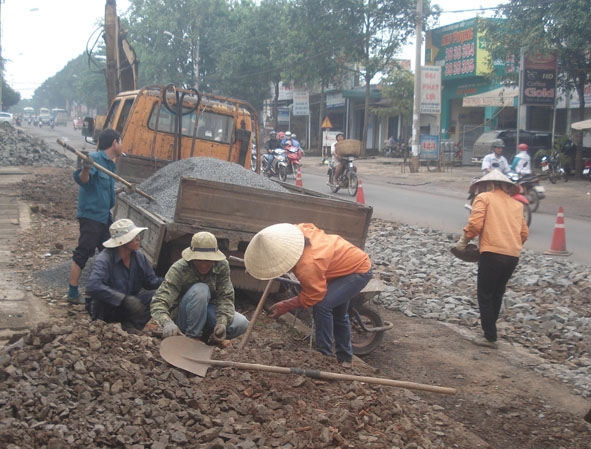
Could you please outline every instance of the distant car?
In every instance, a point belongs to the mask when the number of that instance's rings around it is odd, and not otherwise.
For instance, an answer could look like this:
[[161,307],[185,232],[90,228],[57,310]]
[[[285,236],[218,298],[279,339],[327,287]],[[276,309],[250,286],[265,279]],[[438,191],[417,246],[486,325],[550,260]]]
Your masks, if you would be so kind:
[[9,123],[13,123],[13,115],[10,113],[4,112],[0,112],[0,123],[8,122]]

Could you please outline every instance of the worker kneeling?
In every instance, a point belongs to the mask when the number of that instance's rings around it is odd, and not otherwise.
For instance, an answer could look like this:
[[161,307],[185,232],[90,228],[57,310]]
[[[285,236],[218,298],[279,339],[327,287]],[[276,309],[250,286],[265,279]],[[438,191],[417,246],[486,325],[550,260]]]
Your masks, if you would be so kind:
[[327,234],[312,223],[292,224],[283,223],[270,226],[257,233],[246,248],[244,260],[247,272],[255,278],[264,280],[273,279],[291,270],[300,282],[301,291],[297,296],[277,303],[271,307],[271,318],[277,318],[283,314],[302,307],[312,307],[316,334],[316,349],[324,355],[333,355],[333,339],[337,361],[344,364],[351,364],[353,354],[351,340],[351,330],[348,312],[349,302],[365,287],[372,277],[371,263],[368,254],[338,235]]
[[150,303],[155,290],[162,283],[162,278],[157,276],[147,258],[139,248],[141,243],[140,233],[148,228],[138,227],[130,219],[121,219],[113,223],[109,228],[111,238],[103,243],[104,248],[95,260],[86,290],[86,308],[93,321],[98,319],[108,322],[121,322],[123,329],[128,331],[141,330],[150,319]]
[[247,330],[249,322],[246,317],[235,311],[234,290],[230,276],[230,267],[225,255],[218,248],[216,236],[208,232],[200,232],[193,235],[190,247],[183,250],[182,257],[169,268],[162,283],[154,295],[151,305],[152,318],[162,327],[162,338],[183,334],[189,337],[201,339],[210,344],[221,344],[224,340],[238,337]]

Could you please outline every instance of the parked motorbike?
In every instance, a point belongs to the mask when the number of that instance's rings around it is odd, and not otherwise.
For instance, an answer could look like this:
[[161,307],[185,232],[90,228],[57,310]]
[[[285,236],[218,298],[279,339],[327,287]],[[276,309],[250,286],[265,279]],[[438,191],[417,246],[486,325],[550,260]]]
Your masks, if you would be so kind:
[[341,188],[344,189],[346,188],[351,196],[356,196],[358,189],[358,185],[357,168],[354,164],[355,157],[351,156],[346,156],[341,158],[341,164],[345,165],[338,179],[334,180],[334,169],[331,164],[328,170],[328,184],[332,193],[337,193]]
[[[523,207],[523,215],[527,225],[530,226],[531,222],[532,213],[530,208],[529,201],[523,193],[523,188],[520,184],[520,191],[516,194],[511,196],[514,199],[522,203]],[[476,191],[478,190],[469,189],[468,202],[464,206],[466,210],[472,211],[472,205],[475,197],[481,192]],[[479,180],[481,178],[474,178],[473,183]]]
[[509,172],[505,174],[515,183],[518,184],[522,187],[524,196],[528,199],[531,212],[536,212],[539,207],[540,200],[545,198],[545,188],[540,183],[540,176],[533,174],[528,174],[521,176],[514,172]]
[[553,152],[550,157],[546,156],[542,157],[541,162],[541,166],[543,174],[546,175],[552,184],[556,184],[557,180],[562,178],[566,183],[568,180],[567,174],[565,170],[561,165],[556,152]]
[[591,183],[591,159],[584,159],[583,161],[584,165],[582,173],[583,177],[588,179]]
[[269,177],[275,176],[279,178],[281,181],[285,181],[287,177],[287,161],[286,150],[282,148],[277,148],[272,151],[273,158],[270,169],[264,171],[265,175]]

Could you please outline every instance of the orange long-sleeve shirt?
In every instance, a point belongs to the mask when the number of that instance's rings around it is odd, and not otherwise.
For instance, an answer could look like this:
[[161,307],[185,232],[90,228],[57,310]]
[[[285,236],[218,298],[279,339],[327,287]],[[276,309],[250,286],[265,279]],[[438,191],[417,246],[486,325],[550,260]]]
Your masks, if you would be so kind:
[[371,265],[369,256],[363,251],[338,235],[328,234],[311,223],[303,223],[296,225],[309,240],[310,244],[305,246],[301,257],[292,270],[300,282],[302,289],[299,296],[303,305],[310,307],[323,300],[326,294],[328,282],[333,279],[352,274],[369,272]]
[[523,216],[523,205],[511,197],[498,187],[494,191],[478,194],[474,200],[472,209],[467,226],[463,229],[468,239],[472,239],[479,236],[479,252],[490,252],[512,256],[519,257],[524,243],[528,237],[529,231]]

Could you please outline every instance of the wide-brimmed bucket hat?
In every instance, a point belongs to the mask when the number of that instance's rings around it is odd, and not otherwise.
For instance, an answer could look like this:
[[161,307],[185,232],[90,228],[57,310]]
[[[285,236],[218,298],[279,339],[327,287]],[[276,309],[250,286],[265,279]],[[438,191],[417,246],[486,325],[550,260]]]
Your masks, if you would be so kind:
[[470,185],[470,191],[472,194],[475,190],[482,191],[486,183],[491,182],[497,182],[504,183],[508,185],[508,194],[513,195],[519,193],[519,186],[511,181],[511,180],[498,169],[494,169]]
[[107,248],[115,248],[126,244],[132,241],[138,234],[147,229],[146,227],[137,227],[132,220],[126,219],[120,219],[111,224],[109,230],[111,238],[103,243],[103,246]]
[[255,278],[263,280],[267,280],[275,278],[290,271],[298,261],[303,253],[305,240],[302,232],[296,225],[285,223],[280,223],[265,228],[257,233],[250,242],[245,252],[244,259],[245,268],[248,273]]
[[226,259],[224,253],[219,250],[216,237],[211,233],[203,231],[193,235],[191,242],[191,246],[182,251],[182,258],[188,262],[194,260],[221,261]]

